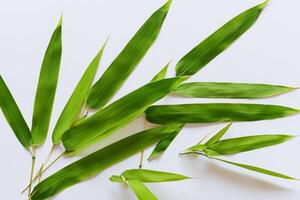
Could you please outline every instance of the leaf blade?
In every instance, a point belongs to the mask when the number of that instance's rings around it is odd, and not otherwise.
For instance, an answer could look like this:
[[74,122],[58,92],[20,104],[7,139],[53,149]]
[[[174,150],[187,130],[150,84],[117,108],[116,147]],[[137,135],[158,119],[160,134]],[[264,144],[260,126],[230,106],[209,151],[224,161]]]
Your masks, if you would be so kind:
[[161,80],[165,78],[167,73],[168,69],[170,63],[166,64],[168,65],[164,65],[166,66],[154,76],[150,82],[153,82]]
[[139,200],[158,200],[158,199],[145,185],[141,182],[137,180],[128,180],[128,184]]
[[229,129],[232,125],[232,122],[230,123],[222,129],[215,135],[206,142],[205,145],[207,146],[217,143],[224,135]]

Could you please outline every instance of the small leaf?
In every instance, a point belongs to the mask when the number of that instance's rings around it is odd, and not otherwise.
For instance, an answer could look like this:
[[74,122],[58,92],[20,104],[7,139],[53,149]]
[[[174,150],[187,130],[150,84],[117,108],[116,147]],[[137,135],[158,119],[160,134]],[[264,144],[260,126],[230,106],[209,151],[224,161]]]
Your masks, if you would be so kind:
[[99,65],[99,62],[102,56],[103,51],[105,47],[106,43],[105,43],[96,56],[89,65],[76,87],[64,108],[57,122],[53,132],[52,139],[52,140],[54,144],[58,144],[59,143],[64,132],[70,128],[75,121],[81,111],[87,96],[90,87],[93,81]]
[[245,104],[223,103],[205,103],[203,104],[192,104],[170,105],[162,105],[152,106],[147,109],[145,113],[148,121],[159,124],[176,123],[212,123],[216,122],[237,121],[252,121],[274,119],[284,117],[291,115],[298,114],[299,110],[292,108],[281,106],[275,105],[253,104]]
[[261,84],[239,83],[226,83],[218,82],[220,83],[212,82],[195,82],[191,83],[186,83],[179,86],[174,92],[174,93],[178,95],[187,97],[206,98],[238,98],[242,99],[244,98],[251,99],[266,98],[275,96],[290,92],[296,89],[291,87],[276,85]]
[[176,76],[187,75],[192,75],[196,73],[217,56],[221,53],[243,34],[255,23],[264,7],[265,7],[268,1],[265,2],[249,9],[245,11],[228,22],[215,32],[203,41],[180,60],[176,66]]
[[158,199],[141,181],[137,180],[128,180],[128,184],[132,190],[136,195],[138,199],[139,200],[158,200]]
[[179,124],[175,124],[173,125],[179,127],[173,131],[175,132],[170,133],[170,135],[160,141],[159,142],[155,147],[148,159],[149,160],[150,160],[162,154],[168,147],[173,141],[179,133],[183,127],[185,125]]
[[150,82],[153,82],[161,80],[165,78],[167,73],[168,69],[170,63],[168,63],[160,72],[156,74]]
[[177,77],[154,82],[148,84],[140,88],[121,98],[95,114],[79,124],[73,127],[64,133],[62,139],[66,151],[75,153],[99,141],[113,132],[127,124],[143,113],[147,108],[149,106],[158,100],[162,98],[175,88],[183,81],[187,78],[183,77]]
[[172,127],[164,126],[166,127],[158,127],[146,130],[126,138],[108,146],[89,155],[67,166],[44,180],[35,187],[32,193],[32,200],[41,200],[46,199],[52,196],[57,194],[65,189],[69,187],[85,180],[124,160],[136,154],[142,150],[154,144],[174,131]]
[[208,141],[204,144],[207,146],[217,143],[220,139],[221,139],[231,126],[233,124],[231,123],[230,123],[226,126],[215,135]]
[[40,145],[44,143],[47,136],[50,121],[55,95],[59,74],[60,64],[61,60],[62,46],[62,20],[61,18],[54,32],[53,33],[47,48],[43,61],[41,69],[35,99],[34,108],[32,122],[32,141],[33,145]]
[[297,179],[292,177],[276,172],[265,169],[258,167],[250,165],[243,164],[239,163],[233,162],[226,160],[218,158],[213,158],[213,159],[226,163],[233,165],[249,170],[264,174],[271,176],[272,176],[284,179],[293,180],[299,180]]
[[160,31],[172,1],[168,1],[168,2],[154,13],[144,24],[133,37],[122,51],[118,56],[112,63],[104,73],[101,78],[97,81],[91,89],[87,101],[87,105],[91,108],[95,109],[97,108],[99,109],[106,105],[106,103],[110,100],[123,84],[136,67],[153,44],[159,34]]
[[27,149],[29,148],[31,144],[31,134],[27,124],[19,108],[7,86],[1,75],[0,76],[0,107],[6,119],[13,131],[15,135],[26,150]]

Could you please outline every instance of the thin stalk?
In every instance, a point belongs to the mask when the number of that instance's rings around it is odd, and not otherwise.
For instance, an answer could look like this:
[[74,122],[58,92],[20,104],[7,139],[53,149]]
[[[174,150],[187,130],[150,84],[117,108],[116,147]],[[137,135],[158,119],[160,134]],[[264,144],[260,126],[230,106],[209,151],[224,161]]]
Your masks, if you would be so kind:
[[57,146],[56,144],[53,144],[45,160],[38,171],[38,174],[36,175],[40,175],[37,177],[39,177],[38,179],[38,183],[40,183],[43,173],[43,170],[45,166],[48,162],[53,152]]
[[35,165],[36,157],[36,146],[33,146],[32,149],[32,161],[31,168],[30,177],[29,186],[28,195],[28,199],[32,198],[31,197],[31,194],[33,179]]
[[[142,169],[143,165],[144,155],[144,150],[142,150],[140,156],[140,160],[139,169]],[[144,131],[147,127],[147,121],[144,117]]]

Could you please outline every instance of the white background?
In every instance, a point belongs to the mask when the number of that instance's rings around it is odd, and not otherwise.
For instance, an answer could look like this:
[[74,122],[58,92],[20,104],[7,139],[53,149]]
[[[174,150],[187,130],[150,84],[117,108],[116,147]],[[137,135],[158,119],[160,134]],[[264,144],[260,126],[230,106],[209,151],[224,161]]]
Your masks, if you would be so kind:
[[[53,0],[41,1],[25,0],[0,0],[0,73],[7,82],[29,125],[31,121],[35,91],[42,58],[51,34],[59,19],[62,11],[64,16],[63,25],[63,51],[61,71],[54,108],[50,133],[55,122],[79,78],[106,38],[110,35],[110,39],[102,59],[98,77],[116,56],[135,32],[151,13],[163,4],[162,0]],[[210,63],[196,75],[190,81],[218,81],[267,83],[300,86],[299,59],[300,53],[299,0],[272,0],[253,28],[249,31],[225,52]],[[161,199],[166,200],[202,199],[215,200],[221,199],[266,200],[296,200],[300,199],[300,183],[281,180],[250,172],[202,158],[186,157],[178,157],[178,152],[196,143],[208,133],[222,128],[225,124],[215,124],[208,126],[187,126],[181,133],[163,156],[159,160],[144,163],[145,168],[155,169],[181,173],[196,178],[188,181],[169,183],[148,184],[150,189]],[[229,19],[246,9],[260,2],[256,0],[175,0],[171,8],[159,38],[153,47],[114,99],[122,96],[147,82],[168,62],[172,60],[168,76],[173,76],[175,63],[188,51]],[[0,114],[0,177],[1,199],[14,200],[27,199],[19,193],[28,181],[31,159],[29,154],[23,150],[7,124],[2,114]],[[108,178],[113,174],[118,174],[127,169],[138,167],[139,158],[137,155],[107,170],[103,173],[91,179],[66,190],[54,198],[58,200],[79,200],[83,199],[96,200],[124,200],[135,199],[133,193],[123,185],[109,182]],[[259,166],[285,173],[300,178],[300,164],[299,159],[300,139],[296,138],[292,141],[275,147],[259,150],[230,157],[229,159]],[[300,115],[278,120],[234,124],[226,137],[254,134],[300,134]],[[240,100],[218,100],[167,98],[159,103],[207,102],[250,102],[280,104],[300,108],[300,91],[274,98],[254,101]],[[138,120],[116,134],[123,137],[142,128],[142,120]],[[48,175],[71,162],[75,158],[64,158],[49,171]],[[50,136],[46,145],[38,151],[38,167],[45,155],[50,147]],[[113,140],[108,138],[105,144]],[[150,151],[145,152],[148,157]]]

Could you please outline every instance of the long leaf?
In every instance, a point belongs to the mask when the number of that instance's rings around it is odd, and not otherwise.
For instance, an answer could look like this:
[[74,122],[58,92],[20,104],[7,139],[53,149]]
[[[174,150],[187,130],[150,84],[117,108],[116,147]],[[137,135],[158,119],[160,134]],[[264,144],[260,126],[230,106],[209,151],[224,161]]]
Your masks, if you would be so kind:
[[221,139],[231,126],[233,124],[231,123],[230,123],[222,129],[215,135],[206,142],[206,143],[204,144],[208,146],[216,143]]
[[178,95],[187,97],[206,98],[241,98],[254,99],[271,97],[282,94],[290,92],[296,89],[291,87],[276,85],[260,84],[240,83],[206,82],[194,82],[192,83],[187,83],[183,84],[176,89],[174,93]]
[[138,199],[139,200],[158,200],[158,198],[144,185],[141,181],[137,180],[128,180],[128,184],[132,190],[136,195]]
[[1,75],[0,76],[0,107],[6,119],[13,131],[15,135],[18,139],[25,149],[28,149],[31,144],[31,134],[27,124],[19,108],[7,86]]
[[203,41],[180,60],[176,66],[176,75],[192,75],[196,73],[217,56],[227,48],[237,39],[244,33],[255,23],[264,7],[265,7],[268,1],[265,2],[249,9],[232,19],[219,29]]
[[62,19],[61,19],[52,35],[51,39],[48,45],[43,61],[40,73],[35,99],[33,115],[32,122],[32,141],[33,145],[40,145],[44,143],[47,136],[50,121],[55,95],[58,79],[61,59],[62,47]]
[[166,150],[176,137],[179,133],[183,127],[185,125],[180,124],[176,125],[177,124],[173,125],[179,127],[173,131],[175,132],[172,133],[168,136],[160,141],[159,142],[155,147],[148,159],[149,160],[150,160],[162,154]]
[[175,88],[183,81],[187,78],[184,77],[177,77],[154,82],[148,84],[134,91],[113,103],[104,109],[99,111],[95,114],[78,125],[73,127],[66,132],[64,134],[62,138],[63,144],[67,152],[74,152],[79,151],[100,140],[104,137],[128,123],[133,120],[144,112],[147,108],[149,106],[158,100],[162,98]]
[[87,105],[91,108],[102,108],[114,95],[119,89],[147,52],[153,44],[159,34],[160,31],[172,1],[168,1],[168,2],[154,13],[144,24],[133,37],[126,46],[123,50],[107,69],[102,76],[91,89],[87,101]]
[[60,170],[54,174],[43,181],[35,187],[32,193],[32,200],[39,200],[46,199],[60,192],[69,187],[87,179],[120,162],[134,155],[144,149],[152,145],[168,135],[173,131],[173,127],[158,127],[149,129],[126,138],[122,140],[110,145],[75,162]]
[[54,144],[58,144],[60,141],[63,134],[66,130],[70,128],[75,121],[81,111],[87,96],[88,92],[93,81],[99,65],[99,62],[102,56],[103,51],[105,47],[106,42],[96,56],[89,65],[73,92],[59,118],[54,129],[52,137],[52,140]]
[[149,107],[146,111],[146,115],[147,119],[151,122],[160,124],[173,123],[211,123],[215,122],[236,121],[250,121],[265,120],[279,118],[299,113],[299,110],[292,108],[281,106],[274,105],[252,104],[244,104],[222,103],[210,103],[206,104],[192,104],[170,105],[163,105],[153,106]]
[[213,159],[229,164],[233,165],[249,170],[264,174],[271,176],[272,176],[284,179],[293,180],[298,180],[298,179],[285,175],[284,174],[272,171],[258,167],[250,165],[243,164],[230,161],[218,158],[213,158]]

